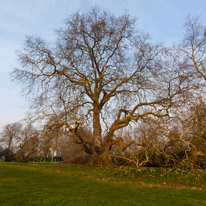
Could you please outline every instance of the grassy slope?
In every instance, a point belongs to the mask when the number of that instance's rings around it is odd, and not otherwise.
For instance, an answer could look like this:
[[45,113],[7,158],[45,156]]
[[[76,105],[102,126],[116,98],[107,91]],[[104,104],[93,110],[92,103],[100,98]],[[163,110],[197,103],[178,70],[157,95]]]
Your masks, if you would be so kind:
[[69,205],[82,206],[86,205],[90,206],[95,205],[167,205],[179,205],[183,206],[196,205],[206,205],[206,171],[184,171],[147,168],[139,169],[116,169],[94,168],[89,168],[84,166],[60,164],[27,164],[5,163],[0,163],[0,205],[5,206],[12,205],[50,205]]

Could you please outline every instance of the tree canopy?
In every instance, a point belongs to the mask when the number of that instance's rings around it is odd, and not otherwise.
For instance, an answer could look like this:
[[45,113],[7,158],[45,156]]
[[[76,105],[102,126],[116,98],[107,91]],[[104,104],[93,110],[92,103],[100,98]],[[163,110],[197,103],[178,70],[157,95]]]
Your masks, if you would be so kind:
[[[127,14],[116,16],[93,7],[88,13],[76,12],[67,19],[63,28],[58,30],[56,42],[49,44],[39,37],[27,37],[24,48],[17,53],[22,67],[13,71],[12,76],[25,85],[24,92],[33,97],[32,106],[35,112],[36,117],[44,121],[46,131],[53,129],[63,129],[65,133],[75,135],[77,143],[82,145],[85,152],[91,155],[90,163],[107,165],[112,161],[113,147],[117,146],[123,151],[134,145],[146,148],[145,142],[132,138],[128,142],[123,138],[118,137],[118,131],[129,126],[145,121],[157,122],[161,119],[167,120],[175,115],[175,111],[183,105],[193,96],[193,92],[197,85],[192,84],[193,80],[192,72],[188,72],[183,65],[183,61],[175,50],[151,43],[149,35],[137,29],[136,20]],[[83,128],[91,128],[91,136],[85,135],[81,132]]]

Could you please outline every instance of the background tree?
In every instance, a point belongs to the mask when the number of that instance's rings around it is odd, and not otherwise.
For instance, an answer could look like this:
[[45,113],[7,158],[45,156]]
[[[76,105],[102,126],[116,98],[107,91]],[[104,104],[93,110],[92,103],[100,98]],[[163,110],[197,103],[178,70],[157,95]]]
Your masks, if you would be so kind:
[[26,161],[30,160],[30,159],[33,154],[37,155],[36,150],[37,152],[38,146],[38,142],[39,134],[32,124],[25,121],[20,121],[22,122],[17,122],[5,125],[1,133],[0,140],[1,144],[4,149],[4,154],[6,158],[6,161],[16,160],[19,161]]
[[21,129],[19,133],[18,137],[16,140],[16,144],[17,150],[15,154],[15,157],[17,161],[25,162],[29,161],[33,156],[34,158],[38,157],[39,147],[39,133],[34,126],[30,123],[23,126],[23,124],[22,123]]
[[19,137],[19,136],[21,129],[22,126],[20,122],[16,122],[14,123],[8,124],[4,126],[2,131],[0,135],[1,143],[4,148],[8,150],[12,150],[14,152],[16,149],[16,144],[17,140]]

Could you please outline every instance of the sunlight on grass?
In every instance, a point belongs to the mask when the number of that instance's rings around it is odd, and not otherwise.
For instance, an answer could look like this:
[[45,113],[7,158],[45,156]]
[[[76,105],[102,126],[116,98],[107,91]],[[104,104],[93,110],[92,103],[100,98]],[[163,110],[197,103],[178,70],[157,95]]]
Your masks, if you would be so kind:
[[[4,206],[15,205],[78,205],[128,205],[186,205],[206,205],[205,185],[206,171],[176,171],[168,169],[150,168],[121,168],[91,168],[80,165],[58,164],[34,164],[0,163],[0,205]],[[199,182],[191,182],[196,178],[195,175],[199,174]],[[184,184],[189,175],[192,176]],[[193,188],[201,186],[203,188],[195,189]],[[182,185],[179,189],[180,182]],[[188,188],[183,189],[183,186]]]

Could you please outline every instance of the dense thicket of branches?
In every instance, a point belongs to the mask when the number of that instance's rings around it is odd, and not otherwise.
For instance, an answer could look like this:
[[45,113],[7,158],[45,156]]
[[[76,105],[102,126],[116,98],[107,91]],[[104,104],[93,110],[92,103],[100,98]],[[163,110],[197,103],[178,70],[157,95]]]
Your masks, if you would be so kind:
[[[138,30],[134,19],[127,15],[117,17],[93,7],[87,14],[76,13],[67,19],[64,27],[57,32],[57,39],[55,44],[49,44],[38,37],[27,37],[24,48],[17,53],[22,67],[13,71],[12,76],[25,85],[24,91],[33,98],[31,110],[34,118],[41,121],[42,133],[35,136],[38,143],[39,152],[54,153],[62,155],[74,151],[80,151],[87,155],[90,165],[109,165],[115,162],[119,164],[126,163],[140,165],[186,165],[203,164],[205,156],[204,115],[204,104],[205,52],[206,35],[204,27],[200,25],[197,19],[189,17],[185,25],[186,32],[184,41],[178,47],[168,48],[151,43],[148,35]],[[72,145],[81,145],[75,149],[67,149]]]

